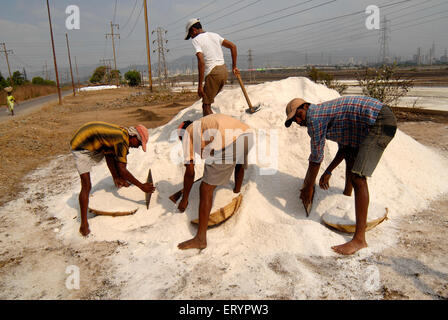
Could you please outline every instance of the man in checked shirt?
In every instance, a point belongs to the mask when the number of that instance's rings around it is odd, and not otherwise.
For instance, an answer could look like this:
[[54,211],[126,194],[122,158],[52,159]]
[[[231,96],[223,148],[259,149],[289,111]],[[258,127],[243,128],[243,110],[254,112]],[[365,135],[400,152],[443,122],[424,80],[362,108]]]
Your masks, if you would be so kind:
[[375,99],[361,96],[345,96],[319,104],[311,104],[299,98],[294,99],[287,104],[286,111],[287,119],[284,126],[289,127],[294,122],[301,126],[306,126],[308,133],[311,138],[311,154],[309,158],[309,165],[301,191],[300,198],[305,206],[312,201],[314,186],[324,154],[325,139],[335,141],[343,148],[347,165],[348,177],[353,186],[355,193],[356,230],[352,240],[344,244],[332,247],[333,250],[341,254],[350,255],[367,246],[365,234],[369,201],[369,195],[366,177],[370,177],[375,169],[386,147],[394,136],[397,128],[396,119],[390,107]]

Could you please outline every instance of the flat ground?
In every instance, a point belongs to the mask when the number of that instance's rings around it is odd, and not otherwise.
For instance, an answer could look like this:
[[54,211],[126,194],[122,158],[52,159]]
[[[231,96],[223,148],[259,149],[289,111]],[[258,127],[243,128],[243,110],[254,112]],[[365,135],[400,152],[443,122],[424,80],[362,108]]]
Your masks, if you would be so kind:
[[[66,245],[57,240],[54,231],[60,227],[61,222],[49,215],[41,200],[63,189],[75,169],[68,154],[70,138],[78,127],[89,121],[100,120],[127,126],[141,123],[151,128],[165,124],[182,109],[192,104],[197,98],[195,93],[172,94],[168,92],[149,94],[137,89],[124,89],[84,93],[76,97],[65,97],[63,106],[50,105],[35,113],[18,117],[0,124],[0,178],[2,182],[0,189],[0,299],[96,299],[120,297],[120,287],[112,284],[113,270],[108,258],[125,244],[118,242],[98,242],[87,245],[81,243]],[[366,266],[374,263],[379,267],[381,278],[381,292],[384,299],[448,299],[448,274],[439,271],[448,269],[448,240],[445,235],[448,224],[448,195],[432,203],[429,209],[403,218],[398,225],[399,239],[397,245],[366,259]],[[400,129],[424,144],[439,151],[448,157],[448,120],[442,117],[432,121],[404,121],[399,124]],[[65,283],[67,276],[65,272],[67,265],[75,265],[83,270],[80,290],[67,290]],[[330,259],[311,259],[307,262],[324,275],[336,264]],[[54,160],[52,168],[43,175],[28,175],[35,169],[47,167],[50,160]],[[25,210],[13,210],[18,198]],[[33,191],[27,187],[37,183],[41,186]],[[341,295],[341,299],[350,299]]]

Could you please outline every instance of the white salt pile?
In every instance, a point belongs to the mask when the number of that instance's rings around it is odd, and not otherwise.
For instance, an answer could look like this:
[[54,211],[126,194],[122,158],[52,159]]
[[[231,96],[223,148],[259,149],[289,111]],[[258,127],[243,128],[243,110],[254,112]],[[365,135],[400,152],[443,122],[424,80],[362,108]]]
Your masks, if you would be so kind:
[[95,91],[111,89],[116,89],[119,87],[115,85],[102,85],[100,86],[92,86],[80,88],[79,91]]
[[[344,243],[351,237],[330,230],[321,224],[321,215],[330,212],[338,213],[353,215],[353,199],[341,194],[344,188],[345,166],[343,162],[333,173],[329,190],[324,191],[317,187],[312,212],[308,219],[298,196],[307,169],[310,150],[310,141],[305,128],[294,125],[288,129],[284,127],[286,103],[297,96],[315,104],[338,97],[337,92],[303,78],[290,78],[285,80],[257,85],[247,89],[254,105],[262,102],[263,108],[253,115],[245,114],[247,105],[240,89],[225,90],[217,97],[213,107],[215,112],[224,113],[240,119],[256,130],[258,140],[263,140],[262,129],[266,132],[266,142],[277,142],[278,148],[272,148],[270,156],[258,157],[259,165],[249,165],[242,190],[243,198],[240,210],[225,223],[208,231],[208,247],[204,250],[177,250],[177,244],[192,237],[198,229],[189,222],[197,217],[198,201],[191,199],[187,213],[179,213],[168,197],[183,187],[183,165],[170,160],[181,148],[177,139],[169,139],[181,120],[194,120],[203,116],[200,101],[181,112],[165,126],[150,130],[147,154],[140,150],[132,150],[128,158],[128,169],[142,182],[150,166],[158,190],[152,197],[150,208],[146,210],[143,192],[137,190],[132,196],[132,205],[140,208],[135,215],[116,218],[97,216],[89,219],[92,235],[86,240],[79,235],[79,219],[73,219],[78,213],[77,197],[79,190],[78,184],[47,205],[64,224],[58,235],[67,243],[106,240],[128,243],[113,258],[116,264],[115,281],[123,286],[123,298],[228,298],[254,299],[284,295],[293,299],[313,297],[317,287],[325,286],[320,276],[305,263],[301,262],[303,257],[338,257],[329,247]],[[379,251],[395,242],[396,236],[392,227],[394,218],[424,208],[430,200],[448,191],[448,161],[437,153],[420,144],[399,130],[369,182],[371,214],[378,214],[387,206],[390,219],[367,233],[368,249],[361,250],[357,257]],[[91,172],[93,188],[92,193],[104,194],[104,210],[111,204],[110,192],[123,196],[126,191],[113,191],[113,183],[106,165],[102,164]],[[327,141],[321,174],[337,152],[337,144]],[[220,202],[229,196],[232,183],[219,198]],[[202,176],[202,165],[196,165],[196,178]],[[351,270],[353,274],[361,270]]]

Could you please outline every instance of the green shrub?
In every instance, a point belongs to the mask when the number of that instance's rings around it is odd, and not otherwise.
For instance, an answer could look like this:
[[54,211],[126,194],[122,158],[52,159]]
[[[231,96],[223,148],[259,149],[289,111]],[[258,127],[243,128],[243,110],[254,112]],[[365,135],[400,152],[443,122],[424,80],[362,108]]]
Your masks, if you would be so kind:
[[140,85],[141,81],[141,75],[139,71],[135,70],[131,70],[127,72],[126,71],[125,76],[124,76],[130,86],[136,86]]

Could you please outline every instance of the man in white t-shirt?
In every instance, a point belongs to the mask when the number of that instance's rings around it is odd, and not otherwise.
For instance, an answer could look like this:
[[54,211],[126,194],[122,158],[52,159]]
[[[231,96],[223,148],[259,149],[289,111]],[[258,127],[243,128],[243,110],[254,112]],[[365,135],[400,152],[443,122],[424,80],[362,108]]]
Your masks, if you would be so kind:
[[198,61],[198,94],[203,100],[203,117],[212,113],[211,106],[216,96],[221,90],[226,82],[227,78],[227,74],[222,47],[223,46],[231,50],[232,62],[232,70],[235,75],[239,73],[237,66],[237,48],[235,44],[223,38],[218,34],[204,31],[199,19],[192,19],[187,22],[185,40],[192,38],[192,43],[195,50]]

